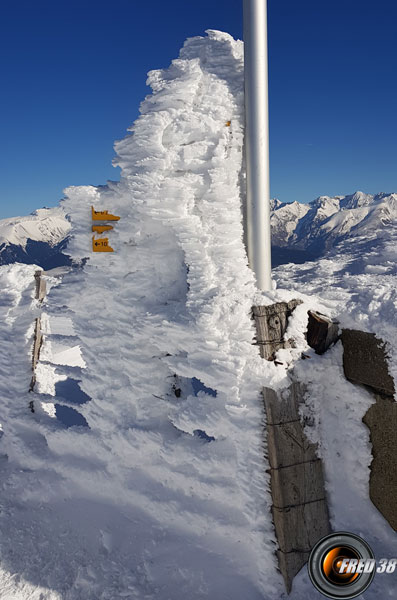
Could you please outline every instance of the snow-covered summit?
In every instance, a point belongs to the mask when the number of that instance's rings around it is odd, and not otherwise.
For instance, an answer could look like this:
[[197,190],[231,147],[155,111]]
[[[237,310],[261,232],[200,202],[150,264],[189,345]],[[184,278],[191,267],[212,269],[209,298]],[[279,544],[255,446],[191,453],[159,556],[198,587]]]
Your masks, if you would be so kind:
[[68,264],[69,260],[62,252],[62,248],[65,246],[71,226],[62,208],[58,207],[39,209],[27,216],[11,218],[0,220],[0,264],[20,263],[35,264],[47,269],[62,265]]
[[388,227],[397,221],[397,194],[381,193],[374,195],[357,192],[352,195],[331,197],[322,195],[308,204],[293,203],[289,204],[275,202],[271,217],[273,241],[274,245],[313,251],[319,255],[328,249],[346,239],[361,236],[379,236],[388,235]]
[[[340,344],[321,358],[308,348],[304,337],[308,308],[333,314],[345,325],[347,306],[355,323],[371,301],[373,314],[386,298],[389,316],[396,305],[389,266],[368,262],[368,281],[361,280],[362,299],[353,300],[345,267],[362,270],[360,257],[321,261],[318,274],[315,262],[275,272],[275,280],[285,286],[264,295],[257,291],[244,248],[241,203],[244,196],[243,148],[243,45],[224,33],[209,31],[207,36],[190,39],[170,68],[148,74],[153,93],[141,104],[141,115],[126,138],[116,144],[117,162],[123,170],[120,185],[69,187],[62,205],[72,224],[66,252],[76,260],[66,273],[46,275],[48,294],[41,305],[35,298],[34,267],[19,264],[0,268],[2,297],[0,326],[6,359],[0,361],[1,422],[0,465],[0,598],[63,600],[165,599],[280,600],[285,594],[275,555],[277,546],[272,519],[261,388],[265,385],[277,389],[290,384],[291,369],[299,363],[313,405],[306,408],[322,446],[333,530],[359,530],[365,538],[382,546],[382,556],[393,556],[394,533],[389,531],[368,498],[369,435],[361,419],[372,401],[367,392],[342,379]],[[298,346],[281,351],[279,364],[260,359],[251,312],[252,305],[294,298],[303,300],[293,313],[287,333],[295,338]],[[280,224],[305,223],[310,211],[317,228],[335,215],[368,209],[366,205],[339,211],[341,198],[322,197],[312,205],[273,203]],[[121,217],[106,234],[114,253],[93,253],[91,206]],[[33,394],[28,391],[32,376],[31,343],[38,314],[44,334]],[[296,578],[290,600],[319,599],[304,569]],[[368,600],[392,597],[393,580],[380,578],[368,594]],[[387,219],[393,204],[382,206],[383,199],[369,205],[380,212],[372,218]],[[60,416],[67,408],[81,420],[65,423]],[[394,260],[393,248],[385,242],[384,249]],[[323,301],[319,297],[325,287],[331,288]],[[300,359],[303,349],[312,360]],[[368,329],[380,320],[368,319]]]
[[45,208],[39,209],[27,216],[9,218],[0,220],[0,245],[7,245],[12,244],[25,248],[28,240],[38,241],[47,243],[53,247],[65,238],[71,227],[70,222],[66,219],[65,214],[62,208],[58,206],[51,208]]

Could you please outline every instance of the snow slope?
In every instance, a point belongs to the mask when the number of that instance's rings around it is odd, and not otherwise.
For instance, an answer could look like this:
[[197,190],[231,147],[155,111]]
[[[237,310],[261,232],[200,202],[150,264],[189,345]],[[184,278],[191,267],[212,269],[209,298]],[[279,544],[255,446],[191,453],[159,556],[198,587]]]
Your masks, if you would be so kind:
[[[308,307],[343,316],[344,322],[363,323],[370,329],[384,320],[375,318],[381,280],[389,314],[396,303],[387,261],[394,261],[393,248],[385,238],[381,261],[365,259],[372,250],[295,267],[288,265],[276,271],[277,291],[260,295],[247,264],[243,240],[241,201],[245,193],[242,166],[243,107],[243,45],[226,34],[209,30],[207,36],[189,39],[169,69],[148,73],[153,94],[147,97],[130,135],[116,144],[117,162],[122,168],[122,182],[102,187],[69,187],[62,205],[72,225],[67,251],[74,260],[71,269],[46,275],[49,292],[42,308],[34,298],[34,266],[16,265],[0,267],[3,350],[0,363],[1,411],[0,476],[0,599],[74,600],[159,599],[277,600],[285,597],[283,582],[277,569],[264,429],[265,416],[259,391],[264,384],[277,389],[289,385],[293,366],[311,390],[305,408],[312,424],[309,434],[321,443],[334,526],[361,533],[384,556],[394,555],[395,535],[368,500],[369,435],[360,419],[373,401],[368,393],[342,379],[340,345],[325,356],[299,361],[302,350],[309,352],[304,338]],[[279,352],[280,366],[260,359],[250,314],[252,304],[288,300],[294,296],[303,300],[291,319],[289,333],[296,338],[297,348]],[[108,236],[115,253],[92,253],[91,206],[121,216]],[[44,340],[34,393],[28,393],[33,320],[42,314]],[[291,600],[320,599],[303,568],[295,582]],[[365,596],[365,600],[392,597],[393,581],[379,577]],[[362,301],[355,301],[350,284],[362,285]],[[371,292],[372,310],[365,304]],[[348,264],[352,273],[343,278]]]

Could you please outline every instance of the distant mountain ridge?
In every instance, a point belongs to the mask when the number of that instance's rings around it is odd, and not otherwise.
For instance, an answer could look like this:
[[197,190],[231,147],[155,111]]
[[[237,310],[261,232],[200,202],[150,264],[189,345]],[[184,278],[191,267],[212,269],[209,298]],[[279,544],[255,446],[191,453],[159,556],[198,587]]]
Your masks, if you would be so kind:
[[[307,204],[297,202],[283,203],[276,199],[271,200],[271,220],[273,253],[272,260],[274,266],[288,262],[300,263],[316,258],[340,242],[353,237],[383,237],[397,219],[397,193],[381,193],[373,195],[358,191],[351,195],[330,197],[321,196]],[[7,264],[17,262],[35,264],[47,269],[71,263],[69,257],[61,253],[67,243],[70,225],[61,207],[39,209],[29,216],[0,220],[0,264]]]
[[63,210],[59,207],[38,209],[28,216],[11,218],[0,220],[0,264],[8,264],[18,262],[26,264],[36,264],[45,269],[49,269],[63,265],[70,264],[70,258],[61,253],[67,242],[67,237],[71,227],[69,222],[66,218]]
[[307,251],[318,256],[345,239],[352,237],[372,237],[383,236],[397,219],[397,193],[381,193],[374,195],[366,194],[359,191],[351,195],[330,197],[322,195],[308,204],[295,203],[282,203],[278,200],[272,200],[271,222],[272,228],[272,244],[277,247],[294,249]]

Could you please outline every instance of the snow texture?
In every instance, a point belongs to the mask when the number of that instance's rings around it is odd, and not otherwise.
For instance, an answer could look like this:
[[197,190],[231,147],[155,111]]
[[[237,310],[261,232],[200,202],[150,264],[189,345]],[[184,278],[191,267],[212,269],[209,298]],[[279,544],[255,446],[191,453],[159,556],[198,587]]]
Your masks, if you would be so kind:
[[[333,527],[362,534],[380,557],[396,555],[395,534],[368,499],[370,450],[368,430],[360,421],[373,400],[369,393],[343,379],[340,343],[322,358],[313,354],[305,342],[308,308],[340,317],[342,324],[373,330],[393,342],[395,311],[395,247],[387,224],[379,246],[362,239],[355,254],[349,244],[330,257],[298,267],[290,264],[275,270],[276,290],[265,295],[258,292],[245,255],[241,204],[245,194],[242,164],[243,128],[243,47],[226,33],[209,30],[206,37],[190,38],[168,69],[149,72],[148,82],[154,92],[141,104],[141,115],[125,139],[116,143],[116,164],[122,168],[121,182],[98,187],[69,187],[61,207],[72,224],[68,250],[73,266],[46,274],[48,294],[41,306],[34,298],[34,266],[18,265],[0,267],[2,298],[0,382],[2,398],[2,435],[0,443],[0,599],[74,600],[159,599],[275,600],[286,597],[275,557],[276,541],[272,523],[261,386],[284,388],[295,376],[307,383],[309,391],[302,413],[310,436],[319,441],[324,463]],[[287,333],[296,339],[297,348],[279,351],[280,366],[259,358],[250,306],[295,298],[304,301],[294,312]],[[114,253],[92,253],[91,205],[122,217],[106,235]],[[34,393],[29,393],[33,321],[41,314],[44,340]],[[303,568],[294,583],[291,600],[320,599]],[[378,576],[364,599],[393,597],[393,577]],[[301,350],[311,355],[311,360],[300,361]],[[312,209],[298,209],[301,220]],[[396,375],[395,360],[391,354],[391,368]],[[33,400],[35,413],[27,407]]]

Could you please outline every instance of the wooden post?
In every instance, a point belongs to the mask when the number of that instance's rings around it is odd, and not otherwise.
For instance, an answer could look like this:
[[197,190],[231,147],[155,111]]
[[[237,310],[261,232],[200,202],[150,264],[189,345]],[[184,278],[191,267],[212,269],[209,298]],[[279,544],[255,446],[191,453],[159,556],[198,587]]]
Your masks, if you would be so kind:
[[41,323],[40,316],[35,321],[34,344],[33,344],[32,367],[33,372],[36,367],[37,363],[39,359],[40,351],[42,342]]
[[[30,384],[29,391],[33,391],[36,381],[35,369],[39,358],[43,339],[41,329],[41,321],[40,317],[35,318],[34,338],[32,356],[32,369],[33,373]],[[42,302],[46,295],[46,283],[42,276],[43,272],[44,271],[38,270],[34,273],[36,288],[35,298],[40,302]],[[34,413],[34,403],[32,399],[29,404],[30,411]]]
[[317,354],[324,354],[328,348],[339,339],[339,322],[331,319],[324,315],[315,311],[308,311],[309,321],[308,319],[307,341],[310,347],[311,347],[315,350]]
[[36,271],[34,276],[36,281],[36,299],[38,299],[41,303],[46,295],[46,283],[42,276],[43,272],[38,270],[39,271]]
[[293,340],[284,340],[285,333],[288,325],[288,319],[295,307],[303,302],[300,300],[292,300],[289,302],[281,302],[266,306],[253,306],[252,311],[256,326],[256,342],[260,347],[260,353],[262,357],[268,360],[274,360],[275,354],[279,349],[293,347]]

